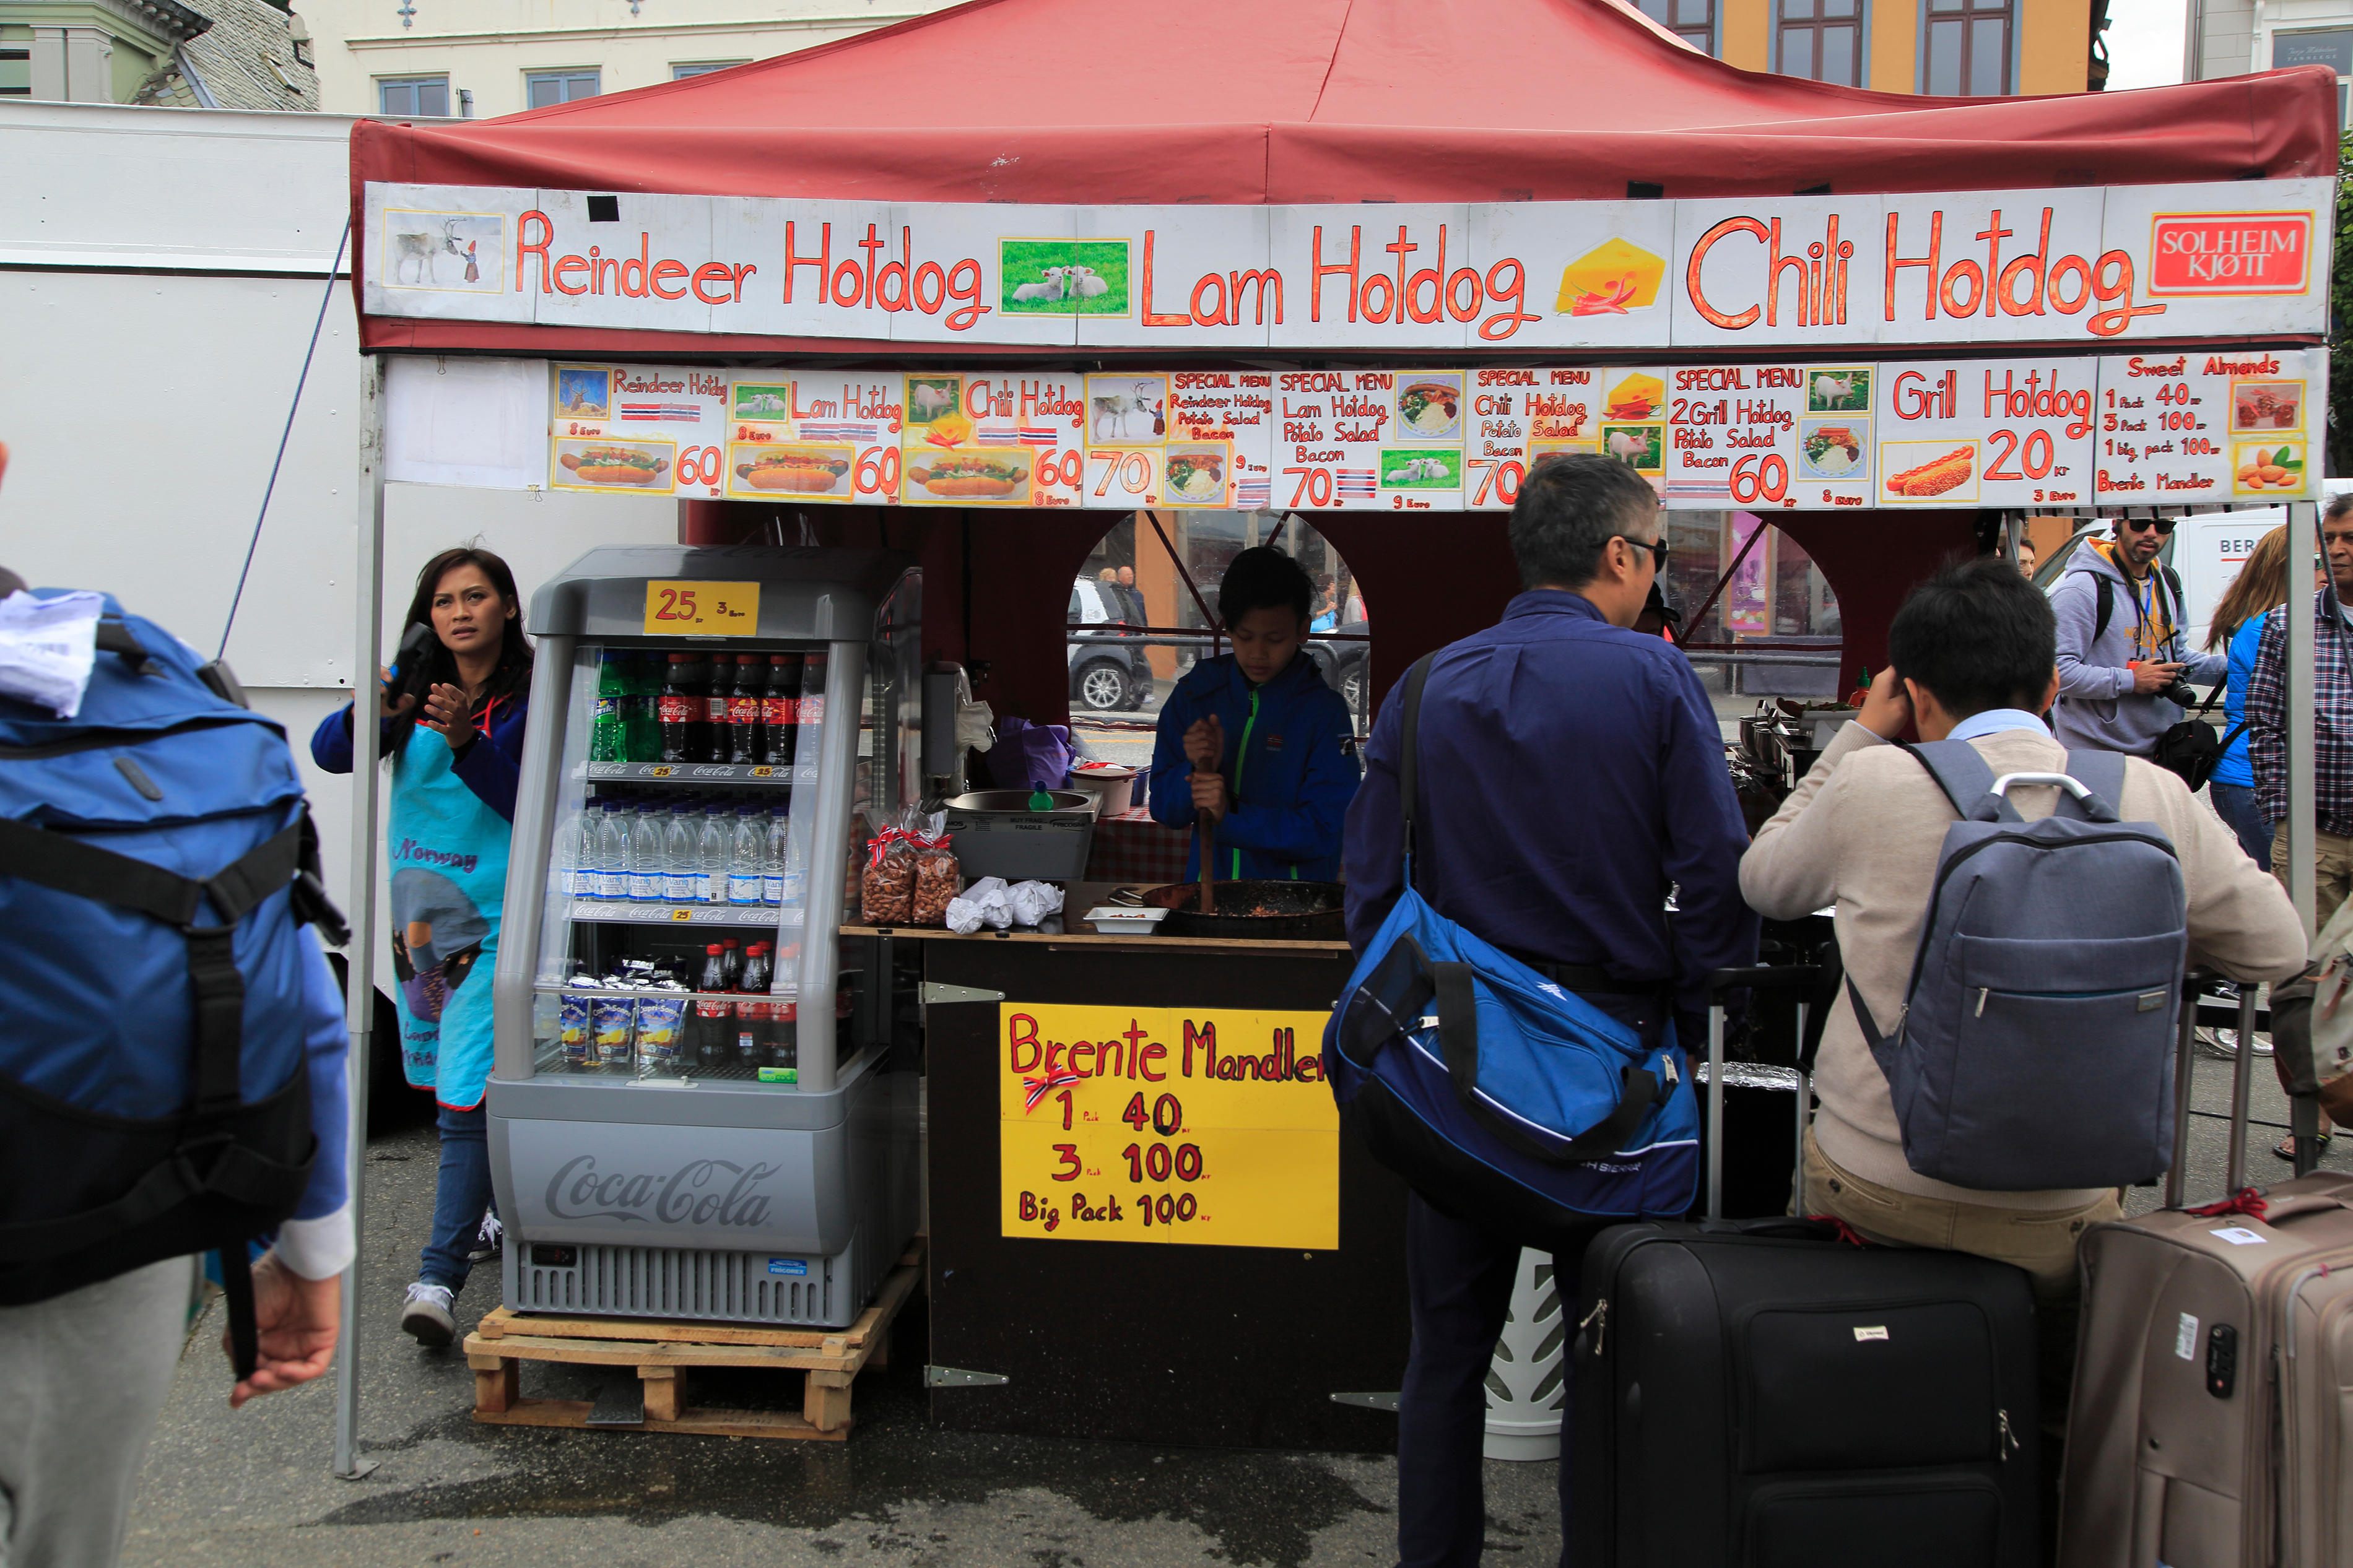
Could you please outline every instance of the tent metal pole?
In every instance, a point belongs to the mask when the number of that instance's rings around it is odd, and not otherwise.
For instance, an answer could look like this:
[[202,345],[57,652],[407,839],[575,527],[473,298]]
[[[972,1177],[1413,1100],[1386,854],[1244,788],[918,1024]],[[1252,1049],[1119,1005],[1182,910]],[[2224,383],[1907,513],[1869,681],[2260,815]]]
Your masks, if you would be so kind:
[[375,902],[379,730],[373,714],[379,634],[385,500],[385,358],[379,355],[363,361],[358,440],[354,636],[352,688],[353,702],[350,882],[345,893],[351,940],[347,956],[347,1018],[351,1045],[347,1063],[347,1186],[357,1247],[343,1279],[335,1377],[334,1475],[344,1479],[361,1479],[377,1467],[358,1454],[359,1346],[365,1250],[364,1209],[370,1046],[375,1013]]
[[2308,576],[2295,568],[2297,559],[2316,560],[2325,573],[2327,561],[2318,525],[2320,508],[2315,503],[2302,502],[2290,504],[2290,541],[2286,629],[2285,712],[2288,800],[2287,829],[2288,889],[2308,943],[2315,931],[2316,888],[2315,709],[2313,685],[2316,641]]

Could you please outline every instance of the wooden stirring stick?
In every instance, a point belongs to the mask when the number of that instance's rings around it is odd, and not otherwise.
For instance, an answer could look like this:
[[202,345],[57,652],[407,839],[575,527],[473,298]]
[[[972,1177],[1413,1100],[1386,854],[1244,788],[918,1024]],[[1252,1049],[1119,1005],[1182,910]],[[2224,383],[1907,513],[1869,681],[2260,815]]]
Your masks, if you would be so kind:
[[1197,816],[1197,834],[1199,850],[1200,887],[1198,904],[1199,912],[1209,915],[1215,913],[1213,887],[1213,863],[1215,840],[1214,819],[1205,812]]

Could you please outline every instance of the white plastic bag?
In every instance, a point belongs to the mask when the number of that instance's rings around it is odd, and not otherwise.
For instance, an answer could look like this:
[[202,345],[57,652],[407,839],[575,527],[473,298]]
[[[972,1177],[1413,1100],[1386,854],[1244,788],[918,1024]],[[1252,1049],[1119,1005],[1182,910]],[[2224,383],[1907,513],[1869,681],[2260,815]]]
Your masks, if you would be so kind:
[[87,592],[69,593],[42,599],[22,590],[0,601],[0,694],[50,709],[59,720],[76,718],[94,666],[96,626],[103,612],[103,595]]
[[989,877],[979,879],[946,906],[946,927],[955,934],[969,935],[985,926],[994,930],[1007,930],[1013,922],[1012,908],[1007,896],[1007,885],[1002,878]]
[[1060,911],[1063,906],[1064,895],[1062,890],[1047,882],[1037,880],[1027,880],[1011,887],[1007,893],[1014,923],[1023,927],[1036,927],[1049,915]]

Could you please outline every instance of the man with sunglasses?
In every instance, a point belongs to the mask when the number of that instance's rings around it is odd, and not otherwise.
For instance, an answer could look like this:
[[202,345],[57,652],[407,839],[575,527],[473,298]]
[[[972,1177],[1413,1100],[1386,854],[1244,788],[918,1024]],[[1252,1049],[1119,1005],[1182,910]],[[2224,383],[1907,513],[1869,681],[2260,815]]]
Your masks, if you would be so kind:
[[2052,714],[2054,737],[2069,747],[2150,757],[2162,732],[2184,717],[2182,683],[2220,683],[2227,675],[2226,653],[2195,653],[2185,647],[2181,586],[2177,574],[2156,561],[2176,525],[2170,519],[2118,519],[2113,540],[2089,542],[2075,552],[2050,599],[2056,619],[2060,695]]
[[[1746,835],[1709,698],[1683,653],[1662,638],[1634,630],[1666,559],[1665,521],[1651,486],[1627,465],[1595,455],[1546,458],[1527,475],[1510,519],[1509,540],[1524,587],[1494,626],[1435,654],[1419,715],[1416,888],[1440,914],[1528,963],[1655,1044],[1671,1020],[1684,1045],[1704,1038],[1704,979],[1713,970],[1754,963],[1758,928],[1736,885]],[[1487,1370],[1509,1307],[1522,1240],[1455,1216],[1415,1193],[1409,1199],[1406,1246],[1412,1338],[1399,1403],[1399,1560],[1406,1568],[1478,1562],[1486,1527],[1480,1479]],[[1366,777],[1347,816],[1344,845],[1348,935],[1360,955],[1401,893],[1400,702],[1392,691],[1365,748]],[[1558,1278],[1576,1279],[1580,1251],[1556,1254]],[[1565,1447],[1559,1480],[1566,1500],[1573,1469]]]

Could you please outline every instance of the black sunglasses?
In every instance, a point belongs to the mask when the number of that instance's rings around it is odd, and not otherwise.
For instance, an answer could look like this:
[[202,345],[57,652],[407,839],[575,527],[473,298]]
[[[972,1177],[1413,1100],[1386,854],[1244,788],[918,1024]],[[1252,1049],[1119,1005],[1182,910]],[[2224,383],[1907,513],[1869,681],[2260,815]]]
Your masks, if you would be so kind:
[[2159,535],[2170,535],[2175,530],[2177,521],[2165,519],[2139,520],[2126,519],[2123,522],[2123,527],[2136,531],[2153,528]]
[[1622,535],[1612,536],[1622,540],[1637,550],[1648,550],[1652,555],[1655,572],[1664,572],[1671,549],[1664,536],[1653,541],[1639,541]]

